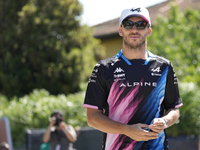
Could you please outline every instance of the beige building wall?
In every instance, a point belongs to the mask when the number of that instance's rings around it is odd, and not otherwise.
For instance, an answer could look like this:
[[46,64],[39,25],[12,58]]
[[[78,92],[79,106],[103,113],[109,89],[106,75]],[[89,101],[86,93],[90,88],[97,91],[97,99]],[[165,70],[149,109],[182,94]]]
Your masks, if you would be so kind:
[[103,42],[101,42],[103,46],[105,46],[106,51],[106,55],[105,58],[107,58],[112,57],[112,56],[117,54],[122,48],[123,42],[122,37],[114,37],[116,38],[106,39],[100,40]]

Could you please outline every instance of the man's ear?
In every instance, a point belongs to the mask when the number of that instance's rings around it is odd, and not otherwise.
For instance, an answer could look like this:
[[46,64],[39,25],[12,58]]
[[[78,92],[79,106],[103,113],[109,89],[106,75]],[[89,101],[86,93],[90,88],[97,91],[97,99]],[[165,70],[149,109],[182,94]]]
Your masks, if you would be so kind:
[[147,36],[150,36],[152,31],[153,30],[149,27],[148,31]]
[[119,30],[119,34],[122,38],[123,36],[122,27],[120,25]]

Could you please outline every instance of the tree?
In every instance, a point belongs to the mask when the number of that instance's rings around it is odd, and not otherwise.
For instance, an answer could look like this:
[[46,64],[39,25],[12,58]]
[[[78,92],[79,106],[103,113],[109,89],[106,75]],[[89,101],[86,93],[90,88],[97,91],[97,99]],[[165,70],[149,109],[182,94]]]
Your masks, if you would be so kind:
[[[52,94],[58,94],[62,93],[66,94],[70,93],[74,93],[80,90],[79,84],[88,77],[92,70],[92,66],[97,62],[94,58],[100,58],[103,54],[103,48],[100,44],[100,42],[93,38],[92,29],[86,26],[80,25],[80,15],[82,11],[82,5],[76,0],[24,0],[24,3],[20,2],[20,4],[12,0],[8,2],[1,1],[3,8],[6,5],[12,5],[13,11],[6,13],[4,18],[1,18],[3,22],[0,26],[4,31],[0,36],[1,41],[0,46],[0,92],[8,97],[17,96],[22,96],[29,93],[34,89],[41,89],[43,88],[47,90]],[[6,24],[6,21],[10,21],[12,27],[10,32],[10,26]],[[2,9],[2,14],[4,9]]]
[[183,82],[196,82],[199,87],[200,85],[200,43],[199,39],[200,35],[200,10],[196,10],[189,8],[185,12],[180,11],[178,6],[173,5],[167,17],[159,16],[155,24],[152,28],[152,33],[148,40],[149,46],[149,50],[157,54],[165,57],[171,61],[174,66],[177,75],[179,80]]
[[199,39],[200,35],[200,9],[196,10],[189,8],[183,12],[179,10],[178,6],[172,5],[168,17],[159,16],[157,19],[155,24],[152,28],[152,33],[148,40],[149,50],[158,55],[164,56],[171,61],[175,69],[175,71],[179,81],[180,96],[184,105],[180,109],[180,114],[179,123],[174,125],[167,130],[170,136],[185,135],[199,135],[200,133],[199,127],[200,123],[199,99],[200,95],[199,93],[200,83],[200,43]]

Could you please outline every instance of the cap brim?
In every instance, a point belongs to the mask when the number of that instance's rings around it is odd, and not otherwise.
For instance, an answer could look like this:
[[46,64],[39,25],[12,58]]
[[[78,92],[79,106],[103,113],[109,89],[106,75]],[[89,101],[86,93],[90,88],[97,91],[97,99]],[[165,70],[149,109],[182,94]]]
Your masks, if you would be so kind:
[[149,20],[145,17],[141,15],[135,14],[134,15],[130,15],[123,19],[122,21],[128,18],[133,17],[138,17],[142,18],[147,21],[148,24],[149,22]]

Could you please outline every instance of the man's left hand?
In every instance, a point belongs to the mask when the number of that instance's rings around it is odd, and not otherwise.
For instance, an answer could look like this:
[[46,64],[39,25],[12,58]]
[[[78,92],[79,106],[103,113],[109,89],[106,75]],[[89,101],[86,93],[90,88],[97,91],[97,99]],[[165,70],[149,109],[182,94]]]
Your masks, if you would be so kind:
[[59,125],[60,129],[65,130],[66,126],[67,126],[65,122],[63,120]]
[[166,124],[163,118],[155,118],[153,122],[153,124],[149,125],[149,128],[153,131],[159,133],[160,133],[166,128]]

